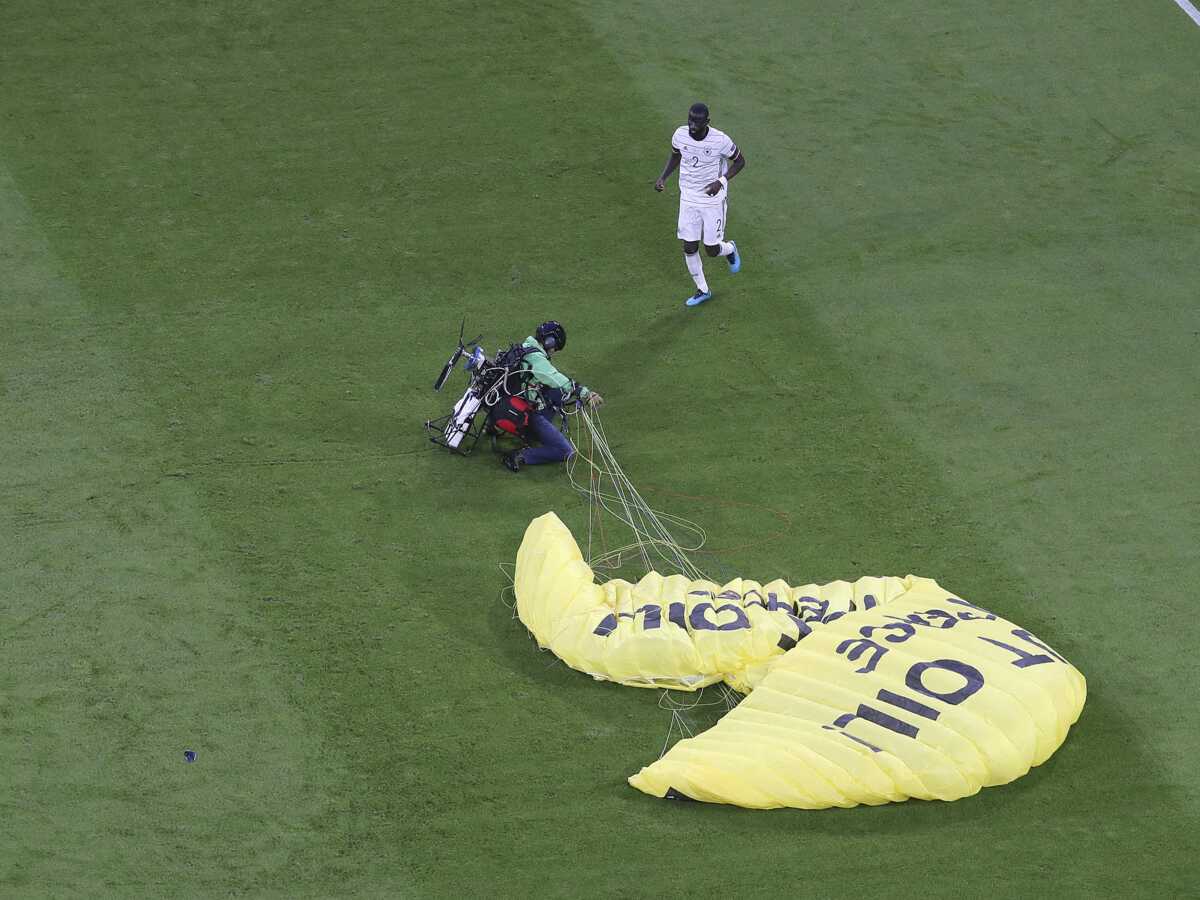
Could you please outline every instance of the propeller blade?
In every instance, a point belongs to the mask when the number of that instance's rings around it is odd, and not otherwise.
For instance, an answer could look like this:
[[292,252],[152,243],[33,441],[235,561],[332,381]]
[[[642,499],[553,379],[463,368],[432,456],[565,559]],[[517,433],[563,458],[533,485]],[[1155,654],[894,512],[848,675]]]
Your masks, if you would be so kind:
[[434,390],[439,391],[442,389],[455,365],[461,357],[463,353],[463,348],[461,344],[451,357],[441,372],[434,384]]

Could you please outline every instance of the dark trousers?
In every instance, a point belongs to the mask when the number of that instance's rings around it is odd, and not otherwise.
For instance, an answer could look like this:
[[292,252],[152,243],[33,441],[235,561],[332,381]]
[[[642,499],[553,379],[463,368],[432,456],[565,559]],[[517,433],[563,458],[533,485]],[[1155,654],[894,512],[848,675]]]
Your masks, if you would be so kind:
[[562,392],[551,388],[543,394],[547,406],[539,412],[531,415],[529,428],[539,445],[525,449],[521,456],[525,464],[532,465],[566,461],[575,451],[570,442],[554,423],[555,418],[561,414]]

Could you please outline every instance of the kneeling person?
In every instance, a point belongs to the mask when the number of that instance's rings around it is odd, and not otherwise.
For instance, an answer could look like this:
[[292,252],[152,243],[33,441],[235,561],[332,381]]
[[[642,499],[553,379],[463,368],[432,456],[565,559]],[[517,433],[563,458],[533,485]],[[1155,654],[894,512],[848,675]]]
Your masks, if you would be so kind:
[[523,342],[522,347],[528,350],[521,363],[521,368],[529,372],[529,383],[524,395],[535,407],[529,418],[529,430],[539,445],[511,452],[503,457],[504,465],[516,473],[522,466],[567,461],[576,451],[568,439],[555,424],[554,419],[562,413],[562,404],[566,398],[576,395],[593,407],[599,407],[604,399],[597,393],[575,382],[557,370],[550,360],[551,356],[565,348],[566,340],[565,328],[555,321],[547,321],[538,326],[534,334]]

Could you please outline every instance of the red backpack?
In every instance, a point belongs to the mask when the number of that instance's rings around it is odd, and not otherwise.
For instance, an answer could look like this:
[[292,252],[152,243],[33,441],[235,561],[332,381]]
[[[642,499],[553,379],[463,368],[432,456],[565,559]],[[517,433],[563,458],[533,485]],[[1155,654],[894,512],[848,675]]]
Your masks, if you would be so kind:
[[530,416],[533,410],[532,404],[521,396],[512,395],[505,397],[495,404],[489,415],[489,425],[497,431],[503,432],[516,437],[522,437],[528,428]]

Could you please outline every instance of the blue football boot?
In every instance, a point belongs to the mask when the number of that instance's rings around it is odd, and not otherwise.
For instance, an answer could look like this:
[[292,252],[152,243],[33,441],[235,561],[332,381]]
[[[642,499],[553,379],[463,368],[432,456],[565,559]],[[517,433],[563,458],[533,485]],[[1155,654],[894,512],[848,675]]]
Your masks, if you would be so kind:
[[697,290],[696,293],[689,297],[685,302],[688,307],[692,307],[697,306],[711,299],[713,295],[711,291],[703,291]]
[[735,274],[740,271],[742,263],[742,259],[737,247],[736,242],[730,241],[733,247],[733,251],[725,257],[729,265],[731,273]]

